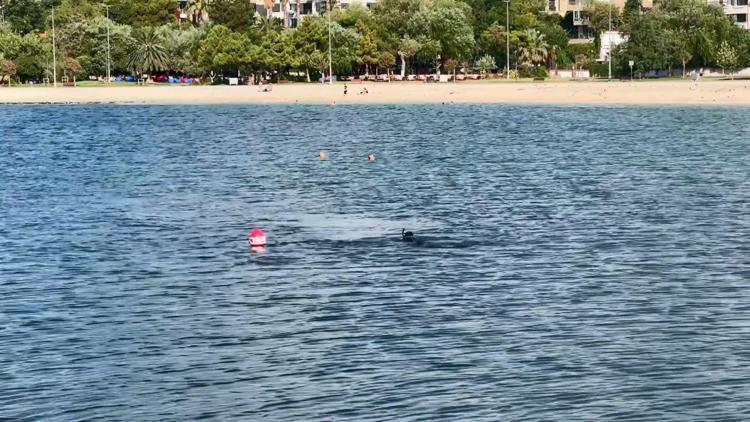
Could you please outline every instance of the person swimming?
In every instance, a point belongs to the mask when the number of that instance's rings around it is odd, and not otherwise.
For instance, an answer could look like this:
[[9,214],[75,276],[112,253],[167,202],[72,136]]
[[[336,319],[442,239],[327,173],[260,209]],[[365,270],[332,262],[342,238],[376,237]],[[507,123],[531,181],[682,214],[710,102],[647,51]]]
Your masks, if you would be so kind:
[[405,228],[402,228],[402,240],[404,241],[411,242],[415,241],[414,235],[413,232],[409,231],[405,231]]

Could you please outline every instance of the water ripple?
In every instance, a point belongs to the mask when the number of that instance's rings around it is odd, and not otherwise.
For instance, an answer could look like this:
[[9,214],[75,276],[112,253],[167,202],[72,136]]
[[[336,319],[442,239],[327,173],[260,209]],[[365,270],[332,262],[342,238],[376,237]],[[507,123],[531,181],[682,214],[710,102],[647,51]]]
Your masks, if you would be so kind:
[[[745,108],[461,106],[245,106],[74,106],[0,107],[0,310],[0,419],[31,420],[141,420],[224,419],[259,420],[744,420],[750,400],[750,304],[746,286],[750,277],[750,129]],[[262,254],[248,251],[245,235],[256,224],[266,229],[270,244]],[[419,243],[398,241],[402,226],[415,231]],[[316,159],[320,149],[330,153],[327,162]],[[366,162],[372,151],[379,161]]]

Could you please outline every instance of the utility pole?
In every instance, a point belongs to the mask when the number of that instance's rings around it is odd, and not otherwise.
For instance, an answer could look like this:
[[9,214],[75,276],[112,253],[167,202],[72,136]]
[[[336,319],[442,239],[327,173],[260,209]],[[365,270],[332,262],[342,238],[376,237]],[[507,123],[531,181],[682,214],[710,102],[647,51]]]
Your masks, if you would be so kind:
[[612,0],[609,0],[609,20],[608,45],[609,43],[608,52],[608,81],[612,80],[612,50],[613,52],[612,43]]
[[509,8],[510,0],[505,0],[506,4],[506,80],[509,79],[510,65],[510,38],[509,15]]
[[56,50],[55,35],[54,12],[54,8],[52,8],[52,44],[53,66],[53,87],[57,87],[56,68]]
[[110,5],[102,5],[106,8],[107,28],[107,83],[109,86],[111,79],[111,64],[110,41],[110,30],[109,9]]
[[332,40],[331,29],[331,25],[332,1],[334,0],[327,0],[328,8],[328,13],[327,11],[328,19],[328,44],[329,66],[329,84],[333,85],[332,64]]

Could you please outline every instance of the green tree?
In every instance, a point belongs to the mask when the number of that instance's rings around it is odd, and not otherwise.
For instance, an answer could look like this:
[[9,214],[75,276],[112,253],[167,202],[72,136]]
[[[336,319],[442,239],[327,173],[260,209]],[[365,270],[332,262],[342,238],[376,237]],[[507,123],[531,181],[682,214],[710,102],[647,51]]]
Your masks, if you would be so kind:
[[493,22],[490,26],[481,33],[479,39],[479,46],[482,51],[493,56],[500,56],[505,54],[507,38],[508,34],[506,28],[497,22]]
[[7,59],[11,59],[17,57],[21,49],[21,45],[23,41],[22,37],[15,32],[7,29],[3,30],[0,26],[0,55]]
[[30,33],[25,35],[21,38],[21,42],[17,57],[13,59],[16,65],[18,77],[22,80],[37,80],[44,75],[44,70],[51,65],[51,44],[43,41],[35,33]]
[[570,63],[570,59],[567,55],[567,52],[569,44],[568,33],[558,24],[548,24],[550,23],[539,26],[538,30],[548,45],[547,63],[549,69],[556,69],[559,63]]
[[294,32],[292,38],[292,43],[294,50],[293,61],[292,65],[299,69],[304,69],[306,79],[309,83],[311,79],[310,74],[310,69],[322,70],[321,64],[324,59],[322,39],[327,36],[327,28],[321,19],[316,17],[311,17],[303,20]]
[[384,52],[380,52],[377,63],[378,69],[375,71],[379,74],[381,70],[385,70],[388,76],[390,81],[391,70],[396,63],[396,59],[395,59],[394,55],[386,51],[382,51]]
[[[435,51],[431,54],[436,61],[436,70],[439,75],[441,66],[447,59],[462,60],[471,56],[475,47],[475,43],[469,15],[471,10],[466,4],[452,0],[433,0],[425,4],[415,18],[417,22],[413,24],[417,29],[417,33],[434,42]],[[423,49],[424,54],[428,51]],[[422,42],[424,48],[426,43]]]
[[198,50],[197,57],[199,64],[209,70],[215,71],[223,74],[226,71],[231,71],[236,74],[242,69],[247,67],[250,63],[251,55],[250,47],[251,43],[249,39],[246,35],[231,31],[226,26],[218,25],[213,27],[202,41]]
[[40,31],[44,29],[49,12],[54,7],[59,5],[59,0],[8,0],[0,2],[5,20],[13,31],[22,34],[28,33],[36,30]]
[[2,82],[6,77],[8,86],[10,86],[11,81],[12,77],[16,75],[17,70],[16,69],[16,65],[11,60],[7,59],[0,59],[0,82]]
[[145,27],[135,32],[135,42],[134,47],[131,53],[129,62],[131,69],[139,73],[165,70],[167,67],[168,59],[167,54],[162,44],[154,29],[150,27]]
[[629,25],[640,15],[642,7],[642,0],[626,0],[625,4],[623,8],[622,19],[624,25]]
[[[118,23],[125,24],[135,27],[143,27],[148,26],[155,27],[175,21],[174,13],[177,6],[175,0],[108,0],[110,6],[110,18]],[[80,0],[70,0],[73,1],[82,1]]]
[[379,54],[373,31],[366,27],[363,22],[359,21],[355,27],[361,36],[358,44],[357,55],[359,64],[364,65],[365,69],[365,74],[369,75],[370,66],[378,65]]
[[[352,65],[358,61],[358,52],[361,36],[356,31],[345,28],[335,22],[331,24],[332,42],[333,47],[332,52],[332,64],[334,72],[339,73],[348,73],[352,71]],[[324,41],[327,49],[327,37]]]
[[734,71],[737,67],[739,62],[739,54],[737,50],[733,47],[726,41],[721,43],[721,44],[716,54],[716,60],[717,64],[721,67],[724,73],[727,69],[732,76],[732,81],[734,78]]
[[497,68],[497,66],[494,57],[488,54],[486,54],[478,59],[475,63],[475,67],[479,70],[481,77],[485,77],[488,72]]
[[397,55],[401,62],[401,77],[405,76],[407,60],[417,54],[422,47],[418,40],[419,34],[415,33],[415,18],[423,6],[423,0],[378,0],[373,9],[373,17],[378,33],[378,38],[382,41],[383,49]]
[[63,66],[64,76],[67,76],[69,78],[73,78],[74,82],[80,76],[84,75],[85,71],[81,65],[78,59],[71,57],[65,57],[63,61]]
[[273,71],[277,77],[281,77],[284,69],[294,64],[293,55],[293,32],[287,29],[279,31],[273,30],[261,35],[257,42],[258,43],[252,50],[252,56],[251,61],[258,74],[268,73]]
[[657,11],[638,16],[631,24],[629,39],[625,44],[623,54],[629,60],[635,61],[635,70],[641,73],[651,70],[660,70],[667,69],[678,62],[680,53],[676,34],[668,28],[667,16]]
[[207,7],[208,14],[213,24],[227,26],[231,31],[240,32],[247,32],[251,30],[255,23],[255,4],[249,0],[211,0]]
[[588,18],[590,27],[599,33],[609,30],[610,14],[610,9],[611,11],[612,30],[616,30],[622,25],[622,16],[620,10],[610,2],[606,2],[595,0],[590,5],[585,8],[585,13]]
[[362,25],[372,32],[376,29],[374,17],[370,10],[361,4],[354,3],[344,9],[336,9],[332,12],[331,17],[333,21],[338,23],[345,28],[355,28],[359,25]]
[[544,36],[538,30],[530,29],[522,32],[520,36],[520,46],[517,53],[519,63],[524,66],[532,66],[536,64],[544,62],[547,58],[548,54],[548,45]]
[[181,28],[170,25],[164,25],[155,29],[156,35],[160,39],[167,56],[167,60],[166,67],[171,70],[183,74],[189,74],[194,75],[202,73],[202,69],[195,59],[202,39],[205,34],[204,27],[199,27],[189,26],[185,28]]

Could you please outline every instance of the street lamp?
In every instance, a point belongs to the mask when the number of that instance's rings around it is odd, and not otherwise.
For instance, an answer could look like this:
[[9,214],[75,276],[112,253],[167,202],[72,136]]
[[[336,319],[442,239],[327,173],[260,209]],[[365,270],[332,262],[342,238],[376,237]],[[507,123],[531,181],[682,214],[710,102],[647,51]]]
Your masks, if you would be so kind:
[[608,1],[609,7],[609,26],[608,39],[609,43],[608,48],[608,81],[612,80],[612,1],[610,0]]
[[107,84],[110,84],[111,78],[111,71],[110,38],[110,30],[109,9],[110,5],[102,5],[106,8],[107,28]]
[[52,25],[52,44],[53,66],[53,87],[57,87],[56,68],[56,52],[55,33],[54,10],[54,6],[51,11]]
[[510,0],[504,0],[506,4],[506,80],[509,79],[510,63],[510,56],[509,52],[510,46],[510,41],[509,12],[509,8]]
[[332,46],[331,23],[331,14],[333,5],[332,4],[332,0],[327,0],[328,8],[328,45],[329,67],[329,84],[331,85],[333,84],[332,69]]

